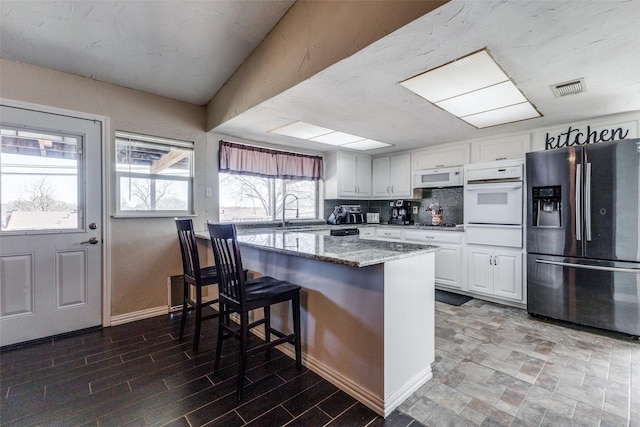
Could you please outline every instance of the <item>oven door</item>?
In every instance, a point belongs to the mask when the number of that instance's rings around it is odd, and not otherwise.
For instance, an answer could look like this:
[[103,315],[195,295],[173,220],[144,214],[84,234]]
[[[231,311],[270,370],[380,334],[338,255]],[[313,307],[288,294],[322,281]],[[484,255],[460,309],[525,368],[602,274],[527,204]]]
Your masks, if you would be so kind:
[[506,183],[467,184],[464,189],[464,215],[466,224],[490,224],[521,225],[523,214],[523,198],[522,196],[523,186],[522,182],[510,182]]

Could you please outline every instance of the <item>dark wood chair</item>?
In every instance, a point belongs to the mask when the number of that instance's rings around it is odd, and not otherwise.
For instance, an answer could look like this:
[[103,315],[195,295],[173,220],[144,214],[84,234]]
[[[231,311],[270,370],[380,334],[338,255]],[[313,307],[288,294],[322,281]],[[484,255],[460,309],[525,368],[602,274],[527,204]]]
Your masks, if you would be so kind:
[[[196,239],[191,218],[185,219],[175,218],[181,250],[183,267],[184,281],[184,290],[183,303],[179,338],[182,340],[185,328],[187,313],[189,309],[195,310],[195,327],[193,345],[193,352],[197,354],[199,345],[201,326],[202,321],[218,317],[218,312],[203,316],[202,313],[203,308],[219,302],[219,300],[215,299],[204,302],[202,300],[202,288],[206,286],[215,285],[218,283],[218,274],[215,266],[201,267],[197,247]],[[195,290],[195,299],[191,299],[189,290],[192,285]]]
[[[302,366],[300,332],[300,286],[268,276],[247,281],[243,269],[241,256],[237,241],[236,229],[233,224],[208,224],[215,262],[218,267],[220,311],[224,314],[220,317],[214,368],[214,375],[217,371],[220,363],[222,344],[225,339],[232,337],[238,339],[240,343],[237,385],[237,399],[242,400],[247,355],[267,350],[287,342],[294,345],[296,365],[299,370]],[[292,301],[293,333],[286,334],[271,327],[270,316],[270,306],[287,301]],[[264,323],[265,341],[249,348],[249,334],[250,330]],[[264,318],[249,323],[249,311],[263,308]],[[228,314],[237,313],[240,320],[239,326],[232,322]],[[278,338],[271,341],[271,334]]]

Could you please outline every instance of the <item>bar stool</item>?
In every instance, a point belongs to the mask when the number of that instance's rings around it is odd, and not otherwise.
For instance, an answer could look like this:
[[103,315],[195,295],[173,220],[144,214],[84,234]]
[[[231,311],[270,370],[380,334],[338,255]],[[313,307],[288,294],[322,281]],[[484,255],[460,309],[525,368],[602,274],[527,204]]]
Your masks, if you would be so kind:
[[[202,321],[218,317],[218,312],[203,317],[202,312],[203,308],[219,302],[219,300],[215,299],[204,302],[202,300],[202,288],[206,286],[214,285],[218,283],[218,274],[215,266],[201,267],[198,253],[197,246],[192,220],[189,218],[185,219],[175,218],[181,250],[184,277],[183,300],[179,339],[182,340],[186,322],[187,312],[190,308],[195,310],[195,328],[193,346],[193,352],[197,354],[199,345],[201,325]],[[195,299],[191,299],[189,291],[190,286],[195,287]]]
[[[268,276],[267,275],[247,282],[243,269],[241,256],[237,241],[235,224],[217,224],[207,223],[211,239],[215,262],[218,267],[220,313],[214,370],[214,375],[219,367],[223,340],[232,337],[240,341],[238,376],[237,381],[237,399],[242,400],[247,355],[267,350],[287,342],[294,345],[297,369],[301,369],[300,314],[300,286]],[[271,327],[270,316],[270,305],[291,300],[293,319],[293,334],[286,334]],[[249,347],[249,331],[264,323],[265,342]],[[250,323],[248,315],[250,311],[263,308],[264,318]],[[240,325],[231,322],[229,314],[238,313],[240,320]],[[271,334],[278,338],[271,341]]]

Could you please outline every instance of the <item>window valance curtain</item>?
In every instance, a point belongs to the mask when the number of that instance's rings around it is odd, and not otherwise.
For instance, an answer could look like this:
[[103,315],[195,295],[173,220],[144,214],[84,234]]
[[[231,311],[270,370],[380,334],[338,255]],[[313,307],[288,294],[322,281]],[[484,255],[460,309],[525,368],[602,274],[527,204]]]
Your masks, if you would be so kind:
[[229,173],[297,180],[321,180],[323,173],[322,157],[281,151],[220,140],[219,153],[219,171]]

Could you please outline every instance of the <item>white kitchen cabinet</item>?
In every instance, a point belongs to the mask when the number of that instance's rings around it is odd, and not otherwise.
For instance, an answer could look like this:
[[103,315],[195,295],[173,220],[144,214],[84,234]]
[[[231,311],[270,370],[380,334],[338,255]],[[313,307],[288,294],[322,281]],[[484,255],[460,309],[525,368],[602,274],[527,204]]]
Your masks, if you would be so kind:
[[523,295],[523,279],[522,275],[523,257],[522,250],[499,247],[476,245],[467,245],[468,271],[468,290],[470,291],[510,300],[522,301]]
[[411,179],[411,157],[409,153],[376,158],[372,159],[372,196],[375,198],[406,198],[412,196]]
[[462,244],[464,236],[462,232],[446,231],[414,230],[404,230],[404,241],[411,243],[423,243],[435,245],[440,248],[435,254],[435,280],[436,286],[442,286],[453,289],[463,289],[465,284],[464,279],[464,253]]
[[335,151],[328,153],[325,157],[325,199],[351,198],[371,198],[371,157],[349,152]]
[[471,163],[477,163],[505,160],[524,159],[526,153],[530,151],[530,141],[531,137],[529,133],[525,134],[491,139],[483,141],[478,141],[471,144],[472,149],[471,156]]
[[376,231],[375,227],[359,227],[359,237],[363,239],[375,239]]
[[429,169],[456,166],[461,166],[470,162],[470,151],[469,144],[459,144],[454,146],[424,149],[413,152],[411,156],[412,160],[412,171],[424,169]]
[[376,239],[379,240],[402,241],[403,237],[402,228],[398,227],[392,228],[393,227],[386,228],[380,227],[376,229]]

